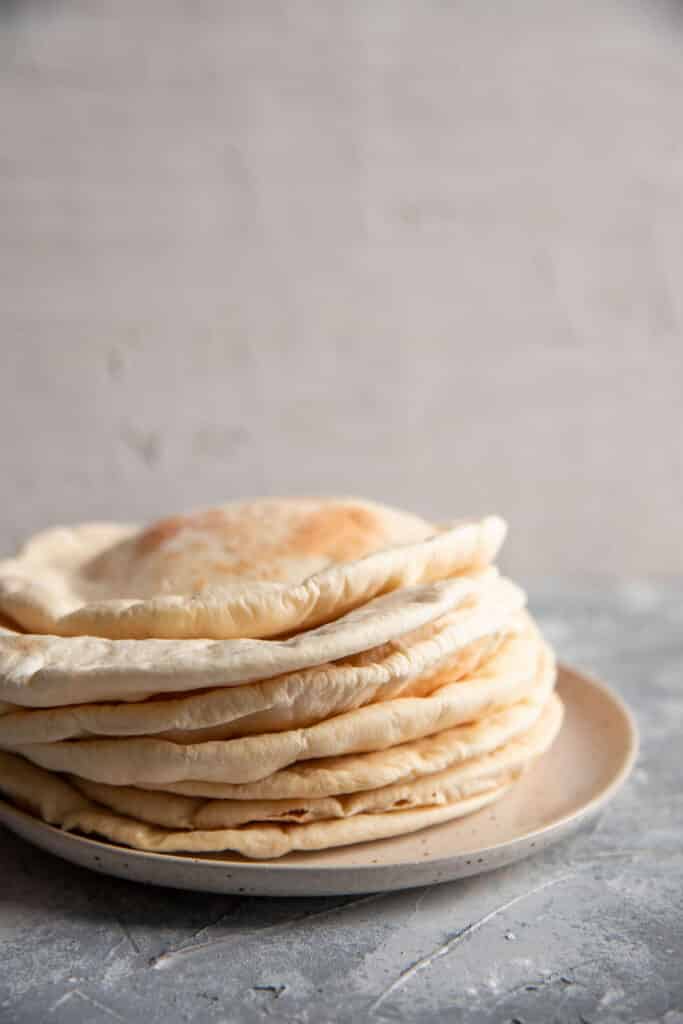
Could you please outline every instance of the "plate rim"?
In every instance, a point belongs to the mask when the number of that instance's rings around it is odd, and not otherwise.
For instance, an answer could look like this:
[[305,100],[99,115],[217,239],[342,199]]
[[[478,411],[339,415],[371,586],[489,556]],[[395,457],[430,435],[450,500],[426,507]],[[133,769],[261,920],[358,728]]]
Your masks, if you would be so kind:
[[[0,824],[12,818],[46,834],[53,834],[83,850],[100,851],[132,857],[137,863],[161,864],[189,869],[195,865],[207,870],[223,871],[227,868],[239,872],[247,870],[256,876],[260,871],[284,880],[288,876],[300,876],[314,871],[319,878],[326,878],[341,872],[350,872],[372,877],[417,866],[417,862],[408,860],[354,865],[291,863],[281,860],[223,860],[191,855],[167,854],[141,850],[65,831],[0,798]],[[515,837],[484,847],[431,859],[427,863],[436,872],[440,867],[461,859],[477,857],[494,858],[503,851],[512,851],[521,844],[530,846],[549,833],[562,837],[566,827],[594,817],[627,780],[637,759],[640,747],[640,738],[636,717],[621,696],[609,685],[591,674],[561,661],[558,665],[558,675],[578,678],[580,682],[597,690],[608,699],[624,721],[628,742],[622,762],[613,777],[582,806],[549,823]]]

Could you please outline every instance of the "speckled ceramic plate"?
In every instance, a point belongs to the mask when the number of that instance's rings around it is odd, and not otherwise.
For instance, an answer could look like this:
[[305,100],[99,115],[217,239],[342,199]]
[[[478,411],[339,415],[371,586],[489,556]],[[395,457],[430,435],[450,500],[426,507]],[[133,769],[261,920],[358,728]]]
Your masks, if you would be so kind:
[[30,842],[65,859],[100,872],[151,884],[204,891],[282,896],[304,896],[358,893],[423,886],[492,870],[531,855],[581,829],[598,814],[627,778],[637,754],[637,731],[632,716],[620,699],[603,684],[562,666],[557,688],[567,708],[562,731],[552,748],[510,792],[496,804],[471,816],[405,836],[316,853],[292,854],[273,862],[255,862],[220,854],[200,857],[147,853],[63,832],[0,800],[0,822]]

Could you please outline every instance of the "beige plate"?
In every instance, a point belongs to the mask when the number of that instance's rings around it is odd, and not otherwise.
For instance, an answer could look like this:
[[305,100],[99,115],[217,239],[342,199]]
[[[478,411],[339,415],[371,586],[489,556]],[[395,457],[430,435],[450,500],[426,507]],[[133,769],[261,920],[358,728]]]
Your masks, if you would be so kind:
[[565,721],[555,745],[501,802],[468,817],[405,836],[316,853],[295,853],[273,862],[254,862],[230,855],[191,856],[147,853],[66,833],[0,801],[0,822],[30,842],[65,859],[100,872],[147,883],[203,891],[281,896],[304,896],[359,893],[415,887],[455,879],[497,868],[532,854],[579,830],[602,809],[628,776],[637,753],[637,730],[629,710],[605,685],[566,667],[561,668],[558,688],[566,708]]

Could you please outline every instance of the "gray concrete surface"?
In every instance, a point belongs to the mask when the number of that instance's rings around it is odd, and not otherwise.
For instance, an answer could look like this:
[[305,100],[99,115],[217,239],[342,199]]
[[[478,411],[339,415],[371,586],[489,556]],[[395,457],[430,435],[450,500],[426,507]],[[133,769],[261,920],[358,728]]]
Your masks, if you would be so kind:
[[397,1021],[421,1024],[507,1022],[530,1024],[681,1024],[683,1020],[683,774],[680,755],[682,721],[683,584],[658,585],[636,580],[601,590],[548,584],[532,593],[532,602],[560,655],[611,680],[635,709],[642,733],[643,749],[632,780],[605,812],[596,829],[544,855],[479,878],[404,893],[309,900],[267,900],[166,891],[102,877],[57,861],[3,831],[0,835],[0,1021],[15,1024],[109,1024],[113,1021],[155,1024],[284,1021],[306,1024]]
[[671,573],[683,571],[681,410],[683,293],[683,16],[674,0],[486,4],[379,0],[238,2],[15,0],[0,5],[0,544],[5,549],[38,526],[88,517],[140,518],[245,494],[288,492],[362,493],[440,517],[495,509],[513,526],[506,558],[512,573]]

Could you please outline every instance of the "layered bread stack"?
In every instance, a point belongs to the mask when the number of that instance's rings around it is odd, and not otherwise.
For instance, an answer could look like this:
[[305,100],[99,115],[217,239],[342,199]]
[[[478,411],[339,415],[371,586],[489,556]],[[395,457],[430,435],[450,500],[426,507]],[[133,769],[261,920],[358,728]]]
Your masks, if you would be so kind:
[[160,521],[146,528],[99,523],[49,530],[29,540],[17,557],[0,563],[0,791],[13,802],[54,825],[152,852],[234,852],[250,858],[275,858],[295,850],[317,850],[407,833],[463,816],[499,799],[557,736],[563,709],[554,691],[555,659],[526,610],[523,592],[492,567],[506,530],[499,517],[435,526],[415,516],[364,500],[270,499],[234,504]]

